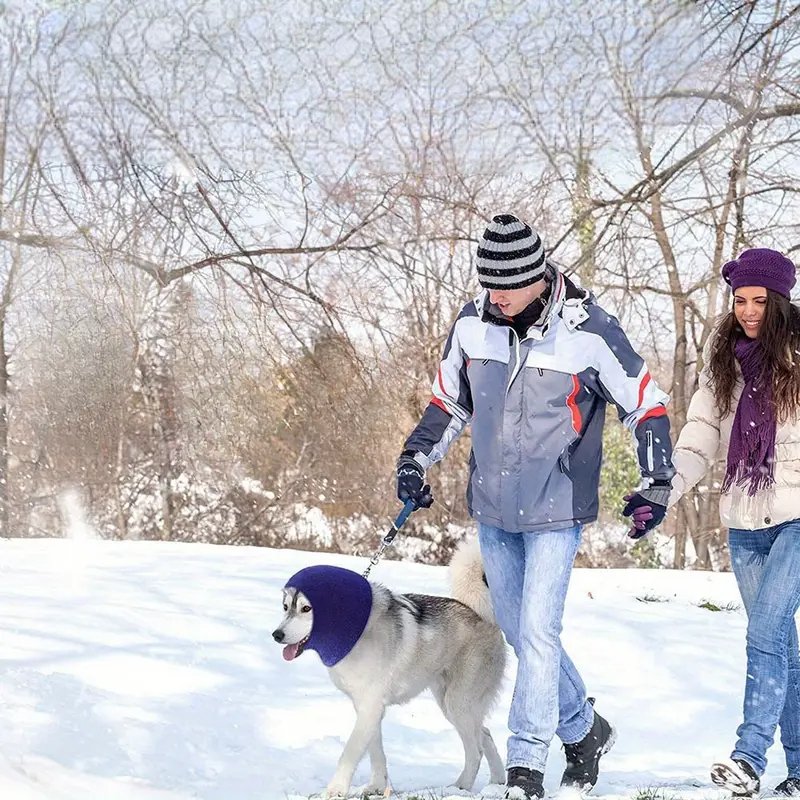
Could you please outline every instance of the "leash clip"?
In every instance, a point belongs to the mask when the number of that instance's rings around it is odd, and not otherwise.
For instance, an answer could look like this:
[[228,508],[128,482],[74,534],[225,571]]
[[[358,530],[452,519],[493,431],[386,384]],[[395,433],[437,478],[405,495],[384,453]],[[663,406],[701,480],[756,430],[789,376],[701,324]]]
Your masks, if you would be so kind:
[[363,578],[368,578],[370,572],[373,567],[377,565],[386,549],[390,546],[400,529],[405,523],[409,517],[418,507],[413,499],[409,499],[405,503],[402,509],[394,521],[390,529],[384,536],[379,547],[371,559],[366,569],[362,574]]

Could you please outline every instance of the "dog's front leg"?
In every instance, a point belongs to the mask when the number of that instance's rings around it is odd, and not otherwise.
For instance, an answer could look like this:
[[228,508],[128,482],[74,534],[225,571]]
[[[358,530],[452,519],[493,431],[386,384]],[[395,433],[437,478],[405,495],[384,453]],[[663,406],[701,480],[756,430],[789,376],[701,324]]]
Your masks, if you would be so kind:
[[356,722],[338,763],[336,771],[326,790],[326,796],[331,797],[346,796],[349,790],[353,774],[367,747],[379,732],[385,708],[382,698],[376,697],[356,703]]
[[389,794],[389,785],[387,767],[385,754],[382,742],[382,734],[381,725],[379,724],[377,732],[369,744],[368,749],[371,765],[371,776],[370,781],[365,790],[366,794]]

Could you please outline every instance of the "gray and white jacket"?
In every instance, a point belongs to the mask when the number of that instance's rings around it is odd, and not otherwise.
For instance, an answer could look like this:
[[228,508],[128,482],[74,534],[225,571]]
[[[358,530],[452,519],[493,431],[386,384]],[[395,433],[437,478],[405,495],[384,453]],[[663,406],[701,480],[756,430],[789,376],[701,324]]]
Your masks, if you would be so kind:
[[668,396],[654,383],[643,359],[634,350],[616,319],[597,305],[593,297],[550,267],[551,295],[541,318],[521,339],[489,299],[487,290],[463,307],[450,331],[432,388],[434,394],[420,421],[405,443],[404,455],[412,457],[425,470],[441,459],[468,423],[472,423],[472,447],[467,497],[470,514],[479,522],[513,532],[561,529],[596,520],[598,512],[598,487],[602,455],[602,436],[606,405],[613,402],[624,425],[633,433],[644,485],[669,481],[673,474],[669,421],[666,411]]

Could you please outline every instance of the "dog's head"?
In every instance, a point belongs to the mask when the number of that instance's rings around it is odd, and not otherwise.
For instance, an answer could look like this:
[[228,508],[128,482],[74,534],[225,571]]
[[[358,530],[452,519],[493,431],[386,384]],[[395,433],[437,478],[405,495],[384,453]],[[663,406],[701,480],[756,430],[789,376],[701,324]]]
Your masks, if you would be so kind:
[[313,565],[299,570],[285,583],[283,597],[284,620],[273,633],[273,638],[284,646],[283,656],[287,660],[293,660],[305,650],[315,650],[324,664],[329,667],[334,666],[352,650],[367,625],[372,605],[372,589],[368,581],[359,573],[342,567],[327,565]]
[[275,641],[284,645],[283,654],[284,659],[288,661],[295,659],[302,653],[311,635],[313,624],[313,610],[310,602],[304,593],[295,588],[286,586],[283,591],[283,602],[284,618],[272,635]]

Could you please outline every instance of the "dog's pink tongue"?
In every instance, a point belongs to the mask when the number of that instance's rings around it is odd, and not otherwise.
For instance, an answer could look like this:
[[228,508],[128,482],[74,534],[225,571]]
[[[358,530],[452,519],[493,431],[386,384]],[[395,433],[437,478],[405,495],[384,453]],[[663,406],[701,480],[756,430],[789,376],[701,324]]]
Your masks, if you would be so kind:
[[297,656],[299,648],[299,642],[294,644],[290,644],[285,646],[283,650],[283,658],[288,661],[293,660]]

